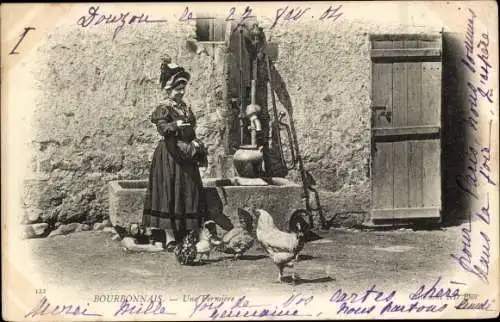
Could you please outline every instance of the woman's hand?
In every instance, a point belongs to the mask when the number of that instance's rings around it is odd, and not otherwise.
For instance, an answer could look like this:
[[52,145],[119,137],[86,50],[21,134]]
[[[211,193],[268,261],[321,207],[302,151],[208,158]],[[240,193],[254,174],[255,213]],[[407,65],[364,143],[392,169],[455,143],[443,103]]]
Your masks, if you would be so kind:
[[199,151],[204,150],[205,147],[202,141],[198,139],[194,139],[192,142],[195,148]]
[[201,155],[199,154],[204,154],[206,152],[206,148],[204,143],[200,140],[198,139],[194,139],[192,142],[193,145],[196,151],[196,154]]
[[192,143],[196,151],[196,155],[195,156],[198,166],[203,167],[207,167],[207,161],[208,163],[207,156],[207,149],[205,145],[202,141],[198,139],[193,139]]

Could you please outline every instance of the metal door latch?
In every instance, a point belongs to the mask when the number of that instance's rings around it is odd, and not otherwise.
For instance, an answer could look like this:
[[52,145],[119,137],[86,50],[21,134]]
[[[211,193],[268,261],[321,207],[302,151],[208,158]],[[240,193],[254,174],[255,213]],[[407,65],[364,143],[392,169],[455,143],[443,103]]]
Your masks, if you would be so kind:
[[391,122],[392,118],[392,111],[386,111],[387,109],[387,105],[383,105],[385,106],[372,106],[372,110],[375,111],[381,111],[378,115],[378,119],[382,118],[380,117],[385,117],[388,122]]
[[392,111],[384,111],[379,114],[379,120],[380,118],[381,117],[385,117],[388,122],[390,123],[392,119]]

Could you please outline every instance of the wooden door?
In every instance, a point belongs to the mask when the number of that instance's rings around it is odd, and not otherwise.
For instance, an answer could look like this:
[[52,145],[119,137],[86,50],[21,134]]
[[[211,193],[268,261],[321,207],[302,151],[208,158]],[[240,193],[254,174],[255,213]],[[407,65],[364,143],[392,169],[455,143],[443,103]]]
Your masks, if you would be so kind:
[[372,80],[372,206],[371,221],[422,218],[439,218],[441,207],[441,145],[440,141],[441,121],[441,38],[405,35],[391,36],[371,36]]

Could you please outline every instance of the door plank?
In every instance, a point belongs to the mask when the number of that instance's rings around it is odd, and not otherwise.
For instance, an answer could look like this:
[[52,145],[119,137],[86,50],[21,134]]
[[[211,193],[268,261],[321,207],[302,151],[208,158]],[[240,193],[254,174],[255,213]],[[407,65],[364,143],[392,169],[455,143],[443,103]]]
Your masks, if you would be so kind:
[[393,182],[394,178],[393,173],[393,142],[375,142],[375,149],[373,159],[372,193],[373,207],[376,208],[393,208]]
[[405,39],[403,42],[404,45],[402,46],[406,49],[413,49],[418,48],[418,39]]
[[[372,142],[375,143],[372,168],[373,173],[372,180],[372,195],[374,206],[384,208],[393,206],[393,166],[392,143],[378,143]],[[392,111],[392,64],[379,64],[375,63],[373,66],[373,73],[372,98],[374,106],[386,106],[386,111]],[[380,117],[382,110],[372,111],[374,118],[372,126],[375,128],[379,126],[389,126],[390,124],[385,117]]]
[[392,49],[393,47],[393,41],[391,40],[372,40],[372,48],[375,49]]
[[405,47],[405,41],[407,40],[401,39],[393,39],[393,47],[391,48],[396,49],[404,49]]
[[421,125],[436,125],[441,126],[441,62],[422,62],[422,120]]
[[[441,207],[441,168],[440,151],[441,147],[439,138],[435,140],[427,140],[422,142],[423,152],[423,202],[426,207]],[[437,125],[441,126],[441,63],[425,62],[422,66],[422,125]]]
[[394,207],[399,208],[404,207],[408,207],[409,195],[408,160],[408,142],[404,141],[400,142],[393,142],[394,174]]
[[[390,127],[392,126],[388,119],[385,117],[386,113],[392,113],[393,108],[392,107],[392,64],[386,63],[374,63],[372,69],[373,67],[372,103],[375,110],[372,112],[374,117],[373,124],[373,128],[386,127]],[[379,109],[376,107],[385,107],[385,109]]]
[[423,207],[441,207],[441,184],[440,139],[435,140],[428,140],[422,141],[423,167],[422,175],[423,187]]
[[422,110],[421,106],[422,98],[422,63],[407,63],[407,91],[408,95],[407,100],[407,126],[422,126]]
[[434,40],[418,40],[418,48],[439,48],[436,41]]
[[[408,188],[408,141],[393,142],[394,176],[394,208],[404,208],[408,207],[408,201],[409,197]],[[407,126],[407,67],[406,63],[393,63],[393,127]]]
[[[408,141],[408,162],[409,196],[408,207],[421,207],[423,203],[422,198],[422,189],[423,185],[422,178],[422,144],[418,141]],[[421,106],[422,86],[422,78],[421,80],[422,67],[422,63],[407,63],[407,70],[408,84],[407,91],[408,95],[407,102],[407,126],[419,126],[421,123],[422,110]],[[417,46],[416,42],[408,45]]]
[[423,207],[423,171],[422,167],[423,163],[422,150],[422,141],[408,141],[408,165],[409,187],[409,196],[408,207]]

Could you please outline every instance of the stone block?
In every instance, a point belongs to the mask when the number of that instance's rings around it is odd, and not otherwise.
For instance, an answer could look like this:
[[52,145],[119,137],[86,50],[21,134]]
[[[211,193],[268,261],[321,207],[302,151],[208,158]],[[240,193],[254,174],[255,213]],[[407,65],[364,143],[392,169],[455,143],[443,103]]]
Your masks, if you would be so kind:
[[204,184],[208,205],[208,211],[210,215],[222,228],[226,229],[227,223],[225,222],[226,218],[234,225],[238,225],[237,209],[251,206],[264,209],[271,214],[277,227],[281,229],[288,229],[288,222],[292,213],[296,210],[305,208],[301,198],[302,190],[301,186],[283,178],[272,178],[269,180],[271,184],[264,186],[239,186],[235,184],[237,178],[226,180],[229,182],[219,182],[215,179],[206,180]]
[[[217,222],[222,229],[227,230],[238,224],[237,207],[255,207],[264,209],[272,215],[277,227],[284,230],[288,229],[288,221],[295,210],[305,208],[301,198],[302,190],[301,186],[283,178],[275,178],[265,179],[270,185],[262,186],[238,186],[235,178],[227,179],[211,179],[203,179],[204,191],[207,202],[207,212],[209,217]],[[126,226],[131,223],[141,222],[143,207],[147,184],[147,180],[118,180],[109,183],[109,219],[113,225]]]
[[43,212],[42,210],[38,209],[26,209],[25,212],[25,216],[24,221],[31,224],[38,223],[41,219]]
[[49,225],[46,223],[38,223],[36,224],[25,225],[24,228],[24,232],[23,237],[26,238],[24,239],[45,237],[47,234],[49,229]]
[[113,225],[117,225],[125,227],[132,223],[137,223],[141,222],[142,218],[145,197],[147,184],[147,180],[118,180],[109,182],[109,219]]
[[63,224],[61,225],[56,229],[51,232],[50,231],[49,237],[51,237],[61,235],[66,235],[77,231],[81,231],[83,230],[82,228],[83,224],[79,223],[71,223],[67,224]]

